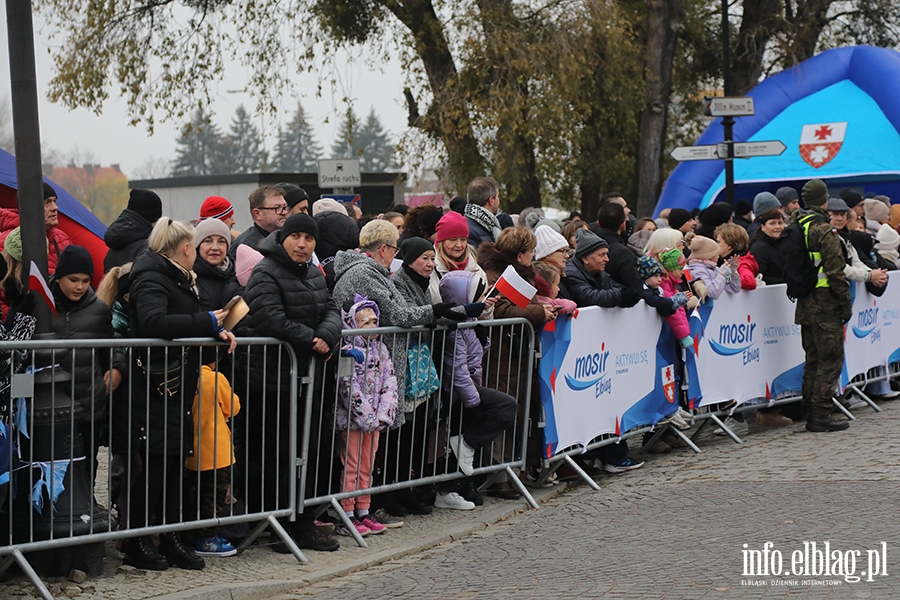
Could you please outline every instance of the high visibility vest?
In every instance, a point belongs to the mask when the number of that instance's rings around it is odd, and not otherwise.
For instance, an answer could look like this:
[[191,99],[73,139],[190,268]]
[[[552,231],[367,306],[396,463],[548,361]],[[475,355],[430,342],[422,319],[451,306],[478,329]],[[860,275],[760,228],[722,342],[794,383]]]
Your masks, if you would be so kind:
[[[817,270],[817,279],[816,288],[828,288],[829,284],[822,265],[822,258],[820,252],[809,251],[810,257]],[[802,215],[797,222],[802,226],[804,234],[804,239],[807,249],[809,249],[808,233],[810,225],[814,222],[815,214]]]

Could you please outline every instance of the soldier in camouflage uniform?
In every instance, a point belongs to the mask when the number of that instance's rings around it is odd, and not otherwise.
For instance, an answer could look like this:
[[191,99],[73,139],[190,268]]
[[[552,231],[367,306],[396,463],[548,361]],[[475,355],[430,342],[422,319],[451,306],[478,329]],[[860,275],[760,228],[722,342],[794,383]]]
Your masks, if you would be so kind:
[[808,296],[798,299],[795,314],[795,323],[801,325],[802,344],[806,355],[802,391],[803,399],[808,411],[806,429],[813,432],[835,431],[849,428],[848,421],[831,416],[834,396],[843,364],[843,325],[852,317],[852,305],[848,283],[844,275],[845,260],[838,233],[830,224],[825,208],[829,197],[827,187],[821,180],[815,179],[805,184],[802,190],[802,197],[808,209],[794,215],[795,221],[814,212],[825,220],[809,220],[807,228],[807,246],[818,269],[818,282],[814,291]]

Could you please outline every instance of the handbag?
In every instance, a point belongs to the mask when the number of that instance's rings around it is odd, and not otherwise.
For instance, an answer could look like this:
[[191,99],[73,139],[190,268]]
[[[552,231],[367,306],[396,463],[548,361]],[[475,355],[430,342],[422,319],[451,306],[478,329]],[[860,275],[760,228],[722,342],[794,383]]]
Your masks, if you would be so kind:
[[412,402],[417,406],[423,402],[432,394],[440,388],[440,381],[433,360],[431,350],[427,343],[420,343],[408,349],[408,371],[406,379],[404,394],[407,402]]
[[[135,362],[137,366],[149,383],[151,391],[155,391],[160,396],[170,398],[180,393],[183,382],[184,368],[189,349],[185,348],[182,354],[169,354],[164,369],[148,369],[144,362],[151,362],[136,353]],[[154,363],[158,364],[164,361],[160,359]]]

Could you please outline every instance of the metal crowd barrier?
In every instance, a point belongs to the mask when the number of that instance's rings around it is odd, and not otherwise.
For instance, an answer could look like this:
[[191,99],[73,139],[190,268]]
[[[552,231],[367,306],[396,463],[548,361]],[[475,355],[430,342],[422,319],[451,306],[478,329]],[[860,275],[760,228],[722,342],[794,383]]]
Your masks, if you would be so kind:
[[[300,561],[307,561],[282,524],[297,517],[296,477],[306,452],[298,446],[297,405],[299,376],[296,357],[291,347],[273,338],[239,338],[237,351],[229,356],[222,344],[210,339],[161,340],[157,339],[65,340],[50,339],[0,343],[0,485],[0,523],[0,576],[16,562],[44,598],[53,599],[32,566],[32,562],[45,575],[67,575],[72,567],[96,574],[107,541],[192,530],[224,534],[245,549],[268,525]],[[119,389],[107,392],[101,375],[115,364],[124,371]],[[201,364],[211,365],[197,381]],[[60,550],[80,545],[78,552]]]
[[[453,336],[475,330],[489,334],[491,349],[485,353],[482,386],[510,395],[517,404],[515,422],[474,454],[474,476],[488,476],[481,489],[485,489],[505,476],[534,509],[539,507],[516,474],[525,469],[530,419],[532,380],[534,371],[534,332],[528,321],[522,318],[460,323],[453,331],[446,327],[405,329],[394,327],[344,330],[342,347],[359,347],[365,362],[361,364],[348,355],[325,364],[323,377],[317,372],[313,402],[307,405],[304,441],[309,441],[309,460],[304,464],[299,491],[302,505],[320,513],[331,507],[360,547],[367,545],[350,521],[341,502],[351,508],[357,498],[432,484],[443,484],[468,476],[460,470],[454,453],[448,447],[449,438],[493,417],[480,410],[465,409],[458,399],[447,392],[456,382],[452,366],[459,357]],[[392,423],[377,424],[377,436],[363,432],[353,421],[354,410],[350,379],[359,375],[353,365],[368,366],[385,350],[394,357],[394,370],[401,373],[397,396],[399,404]],[[409,361],[428,354],[418,354],[424,344],[430,351],[440,387],[411,402],[405,396],[404,381],[410,377]],[[420,383],[424,378],[414,375]]]

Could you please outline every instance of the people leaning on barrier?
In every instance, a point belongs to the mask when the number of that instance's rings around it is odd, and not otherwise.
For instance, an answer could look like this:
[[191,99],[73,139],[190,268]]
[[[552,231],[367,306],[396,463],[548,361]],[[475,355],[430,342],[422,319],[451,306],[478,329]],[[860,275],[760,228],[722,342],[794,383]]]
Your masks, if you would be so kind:
[[[482,343],[473,328],[448,332],[443,360],[442,396],[446,401],[460,403],[464,408],[461,431],[455,431],[460,419],[450,419],[448,423],[450,427],[449,447],[454,454],[460,471],[469,476],[473,474],[475,454],[478,449],[488,446],[515,422],[517,413],[517,400],[506,393],[483,386],[483,361],[487,343]],[[455,271],[443,276],[440,285],[441,296],[445,301],[460,304],[483,302],[487,288],[485,282],[474,273],[466,271]],[[439,484],[435,504],[437,508],[468,510],[475,509],[475,503],[467,500],[455,490]]]
[[759,275],[766,285],[783,284],[785,280],[781,265],[782,260],[779,255],[778,242],[785,227],[784,218],[781,208],[777,206],[756,217],[756,222],[760,224],[750,246],[749,254],[753,256],[757,262]]
[[642,297],[642,283],[637,273],[636,256],[626,245],[625,234],[627,223],[627,215],[622,205],[615,202],[609,202],[599,209],[596,223],[592,224],[591,231],[608,244],[608,260],[604,270],[614,281],[622,285],[622,299],[620,306],[625,308],[633,306],[639,302]]
[[[434,246],[436,252],[435,263],[435,268],[432,273],[429,290],[434,304],[442,302],[439,287],[440,280],[446,273],[461,270],[469,271],[486,280],[484,273],[478,263],[476,252],[468,243],[469,228],[467,218],[451,210],[437,222]],[[486,311],[485,319],[490,317],[490,311]]]
[[[508,325],[501,327],[493,327],[488,331],[491,340],[486,369],[489,373],[488,385],[493,388],[516,398],[520,413],[518,423],[530,423],[534,429],[529,430],[529,472],[540,468],[540,447],[542,443],[542,432],[537,429],[540,418],[539,385],[537,381],[537,370],[532,368],[527,348],[527,337],[522,334],[522,325]],[[535,234],[525,226],[504,229],[495,242],[485,242],[479,247],[478,254],[479,262],[488,277],[488,287],[493,287],[506,269],[511,266],[521,278],[531,283],[535,282],[536,275],[532,265],[537,244]],[[527,319],[535,331],[540,331],[545,322],[556,320],[558,308],[548,304],[542,304],[534,297],[523,309],[501,294],[494,305],[494,319],[521,318]],[[508,435],[505,441],[501,438],[494,445],[494,458],[499,462],[510,460],[513,443]],[[519,493],[504,480],[500,486],[488,491],[506,498],[515,498]],[[526,393],[529,378],[532,379],[530,403],[531,415],[525,415]]]
[[206,219],[199,222],[196,227],[195,240],[197,255],[193,268],[195,273],[201,308],[205,310],[214,310],[222,308],[236,295],[243,291],[235,276],[235,261],[228,257],[228,252],[231,241],[230,231],[227,225],[218,219]]
[[[341,251],[337,253],[334,263],[336,281],[332,297],[342,309],[347,310],[354,303],[356,295],[366,296],[381,308],[380,321],[382,327],[411,327],[430,324],[438,318],[445,318],[458,321],[464,320],[467,316],[461,311],[454,310],[450,303],[439,303],[427,306],[417,306],[410,304],[398,290],[390,275],[391,264],[398,254],[398,233],[396,228],[387,221],[374,220],[363,227],[359,234],[360,251]],[[399,388],[404,389],[406,379],[407,337],[403,335],[391,335],[385,341],[391,353]],[[405,418],[401,412],[395,422],[395,428],[403,425]]]
[[[188,346],[184,348],[135,348],[131,357],[135,362],[131,372],[131,401],[114,406],[114,452],[138,454],[139,460],[130,460],[127,481],[133,483],[126,527],[130,529],[155,524],[180,522],[184,490],[183,479],[185,458],[193,453],[193,430],[191,406],[200,375],[200,349]],[[135,259],[130,278],[130,324],[134,336],[139,338],[162,337],[168,339],[212,336],[228,343],[230,353],[236,345],[234,336],[221,326],[228,312],[221,310],[210,312],[201,310],[192,267],[196,256],[193,227],[164,216],[159,218],[148,239],[148,249]],[[125,564],[150,570],[165,570],[170,565],[191,569],[204,568],[204,560],[182,544],[180,534],[169,532],[160,535],[159,553],[148,535],[129,539],[124,544]]]
[[593,306],[614,307],[622,305],[623,286],[615,281],[604,271],[609,259],[607,242],[589,230],[578,230],[575,255],[565,267],[573,299],[579,307]]
[[739,291],[740,287],[736,266],[731,263],[724,264],[722,268],[718,268],[719,252],[719,245],[712,239],[697,234],[690,242],[690,257],[687,261],[687,269],[694,284],[694,289],[702,303],[707,297],[712,300],[718,299],[727,289],[731,293]]
[[[317,358],[316,377],[322,378],[321,362],[330,359],[338,350],[341,340],[341,312],[329,296],[324,275],[311,261],[320,231],[313,217],[300,213],[287,218],[283,228],[268,235],[258,246],[263,258],[254,267],[243,296],[250,309],[249,316],[237,327],[240,335],[274,337],[291,344],[297,356],[297,367],[305,373],[310,357]],[[286,354],[271,346],[251,346],[246,353],[239,354],[235,388],[247,396],[242,416],[246,429],[246,448],[249,464],[242,466],[246,470],[248,510],[255,512],[288,507],[290,478],[295,471],[294,459],[288,455],[291,427],[301,428],[304,422],[303,405],[299,404],[295,424],[286,418],[295,399],[290,397],[291,380],[296,378]],[[315,527],[312,513],[308,511],[298,514],[294,523],[285,518],[282,523],[299,547],[332,552],[340,547],[338,541],[325,535]],[[311,464],[316,464],[317,456],[316,448],[311,446],[308,458]],[[273,550],[284,553],[289,551],[284,543],[273,545]],[[310,476],[307,480],[309,490],[315,478]],[[322,408],[314,405],[314,413]]]
[[[733,223],[727,223],[718,227],[715,231],[716,240],[719,246],[719,264],[721,265],[726,262],[730,263],[736,267],[736,275],[732,269],[732,277],[736,276],[740,282],[739,290],[754,290],[757,286],[758,265],[753,255],[749,253],[749,237],[745,228]],[[731,293],[733,288],[729,287],[726,289]]]
[[[124,353],[119,349],[111,354],[108,349],[86,349],[64,351],[57,354],[61,367],[70,373],[73,379],[70,391],[76,404],[75,425],[79,430],[88,457],[93,461],[92,474],[96,477],[98,464],[97,455],[100,446],[108,446],[108,412],[110,395],[118,388],[127,372]],[[97,297],[90,285],[94,272],[94,264],[91,255],[83,246],[69,245],[62,251],[50,285],[56,308],[52,329],[57,339],[109,339],[114,337],[111,309]]]

